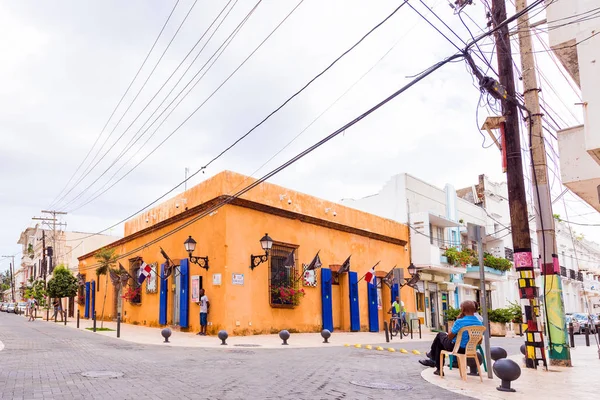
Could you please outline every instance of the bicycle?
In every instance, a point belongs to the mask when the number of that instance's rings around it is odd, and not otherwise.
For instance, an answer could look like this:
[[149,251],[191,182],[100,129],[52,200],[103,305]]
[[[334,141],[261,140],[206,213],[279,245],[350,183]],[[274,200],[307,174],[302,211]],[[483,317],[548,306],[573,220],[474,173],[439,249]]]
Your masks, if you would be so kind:
[[392,316],[390,320],[389,330],[392,337],[397,336],[400,331],[405,336],[409,336],[409,327],[404,314],[401,318],[397,316]]

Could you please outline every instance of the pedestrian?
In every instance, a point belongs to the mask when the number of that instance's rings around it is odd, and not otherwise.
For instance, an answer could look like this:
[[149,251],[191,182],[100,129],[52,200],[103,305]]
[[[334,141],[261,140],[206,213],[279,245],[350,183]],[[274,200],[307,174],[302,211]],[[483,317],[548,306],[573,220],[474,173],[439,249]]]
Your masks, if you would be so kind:
[[28,322],[35,321],[37,307],[37,303],[36,299],[32,296],[29,299],[27,305],[28,303],[29,317]]
[[61,303],[59,299],[55,299],[53,303],[54,309],[53,319],[55,319],[56,321],[57,315],[60,311],[61,321],[62,322],[63,320],[62,307]]
[[197,335],[206,336],[207,324],[207,317],[210,307],[210,303],[204,289],[200,289],[199,293],[200,299],[198,303],[200,307],[200,324],[201,328]]
[[[431,346],[431,350],[427,354],[428,359],[419,360],[419,363],[425,366],[436,368],[435,375],[439,375],[443,365],[440,365],[440,355],[442,350],[452,351],[455,345],[457,339],[457,335],[460,329],[469,326],[482,326],[482,324],[475,315],[476,309],[475,302],[468,300],[460,304],[461,312],[452,327],[451,333],[440,332],[436,336]],[[460,339],[459,353],[464,354],[466,346],[469,340],[469,334],[465,331]]]

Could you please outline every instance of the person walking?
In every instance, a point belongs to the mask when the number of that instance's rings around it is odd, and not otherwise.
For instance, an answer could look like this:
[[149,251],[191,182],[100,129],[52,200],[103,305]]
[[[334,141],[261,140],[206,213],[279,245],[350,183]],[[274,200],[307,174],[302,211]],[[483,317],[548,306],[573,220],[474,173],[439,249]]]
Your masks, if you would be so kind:
[[29,313],[29,317],[28,322],[35,321],[35,319],[37,312],[37,303],[36,299],[32,296],[28,299],[27,305]]

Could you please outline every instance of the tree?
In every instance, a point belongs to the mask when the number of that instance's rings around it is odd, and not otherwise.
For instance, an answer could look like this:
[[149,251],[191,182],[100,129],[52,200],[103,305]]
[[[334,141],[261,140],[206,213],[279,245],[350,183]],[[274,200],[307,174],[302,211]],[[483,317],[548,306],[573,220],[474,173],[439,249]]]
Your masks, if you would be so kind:
[[26,298],[33,297],[37,302],[39,306],[44,307],[46,306],[46,295],[47,295],[45,287],[45,283],[43,279],[35,280],[31,279],[26,290],[25,289],[25,294]]
[[106,275],[106,281],[104,287],[104,295],[101,314],[101,328],[103,328],[104,314],[106,300],[108,288],[108,282],[110,270],[113,270],[117,260],[118,260],[118,255],[115,254],[115,248],[102,248],[95,253],[95,257],[97,261],[100,266],[96,270],[96,274],[98,278],[102,275]]
[[52,278],[48,281],[47,290],[48,295],[53,298],[73,297],[77,294],[78,286],[78,282],[76,277],[63,265],[59,265],[54,269]]

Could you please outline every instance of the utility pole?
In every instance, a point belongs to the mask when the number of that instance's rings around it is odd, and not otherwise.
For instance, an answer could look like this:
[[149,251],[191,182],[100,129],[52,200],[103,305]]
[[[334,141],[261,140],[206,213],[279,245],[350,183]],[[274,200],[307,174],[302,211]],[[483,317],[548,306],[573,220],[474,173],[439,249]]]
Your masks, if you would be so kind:
[[[504,25],[494,32],[497,52],[499,82],[507,92],[502,99],[502,111],[505,118],[504,126],[505,148],[507,163],[507,181],[513,245],[514,249],[514,262],[516,270],[519,275],[519,289],[521,301],[524,308],[524,323],[526,327],[526,346],[527,368],[537,368],[539,360],[547,367],[544,344],[543,334],[540,330],[539,323],[540,309],[538,289],[535,284],[535,280],[529,228],[527,204],[523,172],[517,103],[515,93],[515,85],[508,25]],[[505,0],[492,0],[492,22],[495,29],[507,19]]]
[[1,256],[4,258],[10,258],[13,260],[10,264],[10,276],[11,290],[12,302],[15,302],[15,291],[14,272],[14,255],[10,256]]
[[[518,20],[519,27],[518,32],[521,60],[525,108],[529,111],[527,121],[530,132],[533,183],[533,193],[537,235],[540,260],[540,270],[543,277],[543,298],[546,320],[546,328],[549,344],[549,356],[551,365],[571,366],[570,350],[567,344],[567,337],[562,287],[556,241],[554,221],[550,188],[548,184],[547,162],[538,93],[540,89],[538,88],[528,14],[526,11]],[[520,12],[526,8],[527,0],[516,0],[516,11]],[[552,305],[553,313],[548,313],[548,305]]]
[[[53,223],[52,225],[53,233],[53,246],[52,265],[56,267],[56,261],[57,255],[59,250],[56,245],[56,227],[57,215],[65,215],[68,213],[52,210],[43,210],[40,212],[52,215],[52,219]],[[61,225],[60,223],[59,226]]]

